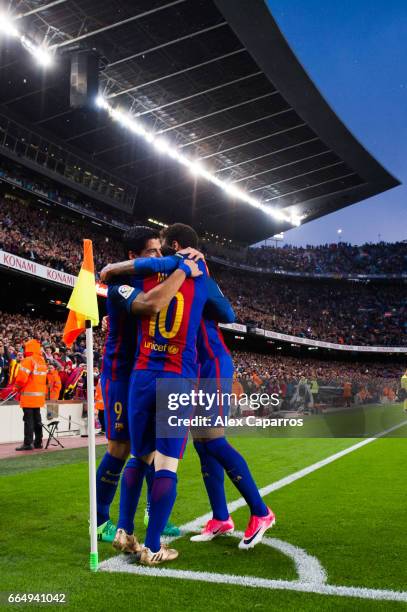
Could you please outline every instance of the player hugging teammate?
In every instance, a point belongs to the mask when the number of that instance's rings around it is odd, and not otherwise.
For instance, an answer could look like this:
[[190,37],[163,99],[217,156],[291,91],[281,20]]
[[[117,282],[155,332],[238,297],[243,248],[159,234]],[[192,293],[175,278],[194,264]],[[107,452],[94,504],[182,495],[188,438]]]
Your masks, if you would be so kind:
[[[216,283],[209,275],[202,255],[197,251],[198,237],[192,227],[182,224],[174,224],[163,231],[161,245],[157,234],[148,228],[133,228],[133,238],[137,235],[136,246],[127,244],[130,260],[107,266],[102,272],[102,280],[108,281],[108,306],[109,328],[105,349],[102,381],[107,417],[108,450],[98,469],[98,519],[101,529],[108,532],[106,540],[113,539],[115,527],[110,520],[109,508],[130,449],[130,456],[122,475],[119,519],[113,545],[119,551],[136,553],[140,564],[153,565],[176,559],[178,552],[161,544],[160,537],[165,530],[176,498],[177,467],[186,445],[189,430],[177,431],[177,437],[164,436],[156,427],[156,381],[168,382],[172,389],[188,393],[198,376],[225,393],[230,393],[233,379],[233,362],[218,326],[219,322],[234,322],[233,310]],[[275,521],[274,513],[264,504],[245,460],[227,441],[221,428],[212,428],[194,439],[194,445],[200,459],[202,474],[213,514],[200,534],[191,538],[193,542],[210,540],[219,535],[232,532],[234,525],[228,511],[224,488],[225,471],[249,506],[251,515],[248,526],[238,548],[246,549],[255,546]],[[144,479],[148,486],[149,514],[145,543],[141,546],[134,535],[134,520]],[[174,253],[166,257],[162,256],[161,248]],[[229,406],[216,406],[225,415]],[[190,415],[192,406],[185,410]]]

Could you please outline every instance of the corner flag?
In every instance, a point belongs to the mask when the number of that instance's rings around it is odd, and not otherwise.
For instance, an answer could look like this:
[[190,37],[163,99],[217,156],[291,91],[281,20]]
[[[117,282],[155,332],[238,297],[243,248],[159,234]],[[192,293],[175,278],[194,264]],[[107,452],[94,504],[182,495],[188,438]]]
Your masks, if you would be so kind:
[[70,310],[63,334],[63,340],[69,348],[78,336],[86,331],[87,397],[88,450],[90,517],[90,568],[93,572],[98,570],[97,525],[96,474],[95,435],[94,408],[94,386],[93,339],[92,326],[99,325],[99,318],[95,279],[92,241],[84,238],[84,259],[76,283],[67,306]]
[[63,334],[63,340],[69,348],[78,336],[86,331],[85,321],[90,320],[93,327],[99,325],[99,318],[96,289],[93,255],[92,241],[88,239],[84,239],[84,256],[82,265],[74,288],[69,301],[67,307],[70,310]]

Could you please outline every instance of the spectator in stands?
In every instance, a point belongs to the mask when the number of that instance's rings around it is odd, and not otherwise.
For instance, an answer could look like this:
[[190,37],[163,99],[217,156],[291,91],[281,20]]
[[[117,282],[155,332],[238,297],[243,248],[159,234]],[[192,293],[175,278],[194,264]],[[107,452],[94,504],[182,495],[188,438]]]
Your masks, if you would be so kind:
[[47,385],[47,399],[54,400],[58,400],[60,395],[62,385],[60,376],[55,366],[50,362],[48,362]]
[[[270,278],[265,284],[264,277],[246,271],[243,275],[224,267],[219,269],[219,279],[225,293],[233,303],[240,322],[292,335],[344,344],[391,346],[407,344],[406,334],[407,304],[404,286],[394,284],[370,285],[340,281],[309,280],[301,283],[289,277]],[[73,274],[77,274],[82,257],[81,226],[71,219],[32,207],[27,202],[19,201],[17,218],[15,201],[2,200],[0,207],[0,248],[12,253]],[[254,266],[267,266],[278,271],[294,272],[299,275],[328,273],[401,274],[407,272],[407,243],[381,243],[355,247],[344,243],[304,248],[293,247],[248,249],[248,261]],[[120,258],[121,244],[110,237],[86,228],[86,233],[93,239],[96,266],[98,270],[106,263]],[[75,349],[81,353],[84,347],[79,343]],[[63,241],[64,251],[59,246]]]
[[342,242],[317,246],[298,247],[286,245],[282,247],[272,247],[250,248],[247,253],[247,263],[256,266],[267,267],[274,270],[298,273],[319,274],[399,274],[407,272],[407,244],[403,242],[389,243],[382,242],[357,246]]
[[4,387],[7,383],[8,377],[8,360],[5,351],[4,345],[2,341],[0,341],[0,387]]

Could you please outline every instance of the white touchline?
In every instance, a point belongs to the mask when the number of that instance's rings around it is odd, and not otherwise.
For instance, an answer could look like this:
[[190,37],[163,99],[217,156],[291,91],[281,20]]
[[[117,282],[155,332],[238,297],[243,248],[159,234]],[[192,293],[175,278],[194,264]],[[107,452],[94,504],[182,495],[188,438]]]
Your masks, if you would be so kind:
[[[313,464],[262,488],[259,491],[263,498],[272,492],[280,489],[331,463],[364,446],[398,429],[407,424],[407,420],[381,432],[374,437],[368,438]],[[200,526],[206,523],[212,517],[212,513],[207,513],[180,527],[183,532],[188,532],[197,530]],[[228,506],[229,512],[231,513],[246,505],[246,501],[242,497],[229,503]]]
[[[407,592],[346,586],[330,585],[326,583],[327,577],[326,572],[317,559],[300,548],[276,538],[263,538],[263,544],[274,548],[293,559],[298,575],[298,579],[293,581],[269,579],[251,576],[223,574],[208,572],[145,567],[135,564],[129,563],[125,556],[117,556],[100,563],[100,571],[127,573],[146,576],[209,582],[220,584],[231,584],[245,587],[284,590],[376,600],[407,602]],[[381,432],[374,437],[366,439],[260,489],[260,493],[263,497],[294,482],[352,452],[406,425],[407,420]],[[181,526],[182,535],[189,532],[198,530],[201,525],[211,518],[212,514],[208,513]],[[231,513],[247,504],[242,497],[227,505]],[[242,537],[243,533],[235,532],[233,536]],[[165,538],[168,543],[178,538]]]

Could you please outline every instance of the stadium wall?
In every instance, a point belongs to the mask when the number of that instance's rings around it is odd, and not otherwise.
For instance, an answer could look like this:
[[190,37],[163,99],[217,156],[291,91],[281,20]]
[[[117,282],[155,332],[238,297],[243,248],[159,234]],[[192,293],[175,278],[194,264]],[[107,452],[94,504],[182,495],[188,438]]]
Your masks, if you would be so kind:
[[[47,408],[41,409],[42,422],[46,425],[51,420],[55,420],[59,421],[58,433],[77,433],[85,426],[82,418],[83,408],[82,403],[76,402],[58,402],[58,417],[49,419],[47,417]],[[0,429],[0,444],[7,443],[13,443],[21,441],[24,437],[24,423],[22,417],[22,411],[18,403],[8,402],[1,407],[2,415],[2,425]],[[53,401],[53,406],[57,403]]]

